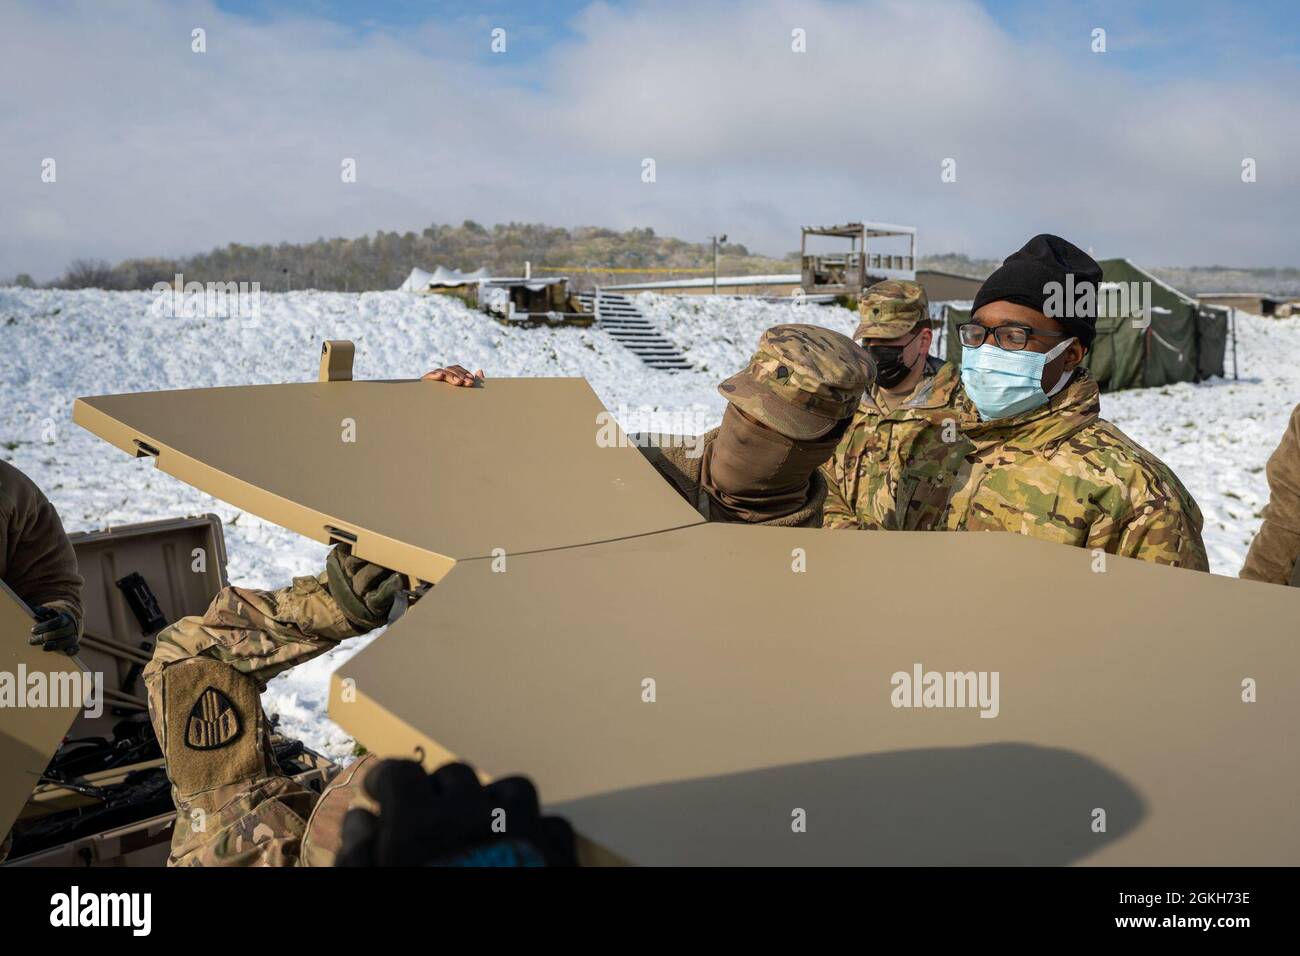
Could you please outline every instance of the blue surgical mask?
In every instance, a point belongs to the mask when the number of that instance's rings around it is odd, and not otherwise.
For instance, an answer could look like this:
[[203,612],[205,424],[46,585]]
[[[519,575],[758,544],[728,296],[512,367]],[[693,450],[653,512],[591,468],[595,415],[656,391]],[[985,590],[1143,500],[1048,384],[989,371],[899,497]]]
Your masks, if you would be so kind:
[[1007,351],[989,341],[979,347],[963,346],[961,369],[962,386],[984,420],[1009,418],[1040,407],[1065,386],[1072,370],[1064,371],[1060,379],[1050,391],[1043,391],[1042,377],[1045,366],[1064,351],[1074,339],[1070,337],[1045,354],[1028,350]]

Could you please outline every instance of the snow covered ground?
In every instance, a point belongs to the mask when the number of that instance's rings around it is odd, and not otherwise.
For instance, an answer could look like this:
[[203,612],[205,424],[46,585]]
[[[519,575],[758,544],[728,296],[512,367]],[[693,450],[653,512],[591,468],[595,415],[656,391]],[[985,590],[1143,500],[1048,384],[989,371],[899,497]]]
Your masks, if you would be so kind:
[[[0,289],[0,454],[32,477],[57,506],[69,531],[203,512],[215,512],[225,522],[230,580],[255,587],[280,587],[295,575],[317,573],[326,548],[229,507],[127,456],[71,424],[71,402],[78,396],[133,391],[314,380],[323,339],[351,339],[357,344],[357,378],[410,378],[449,361],[486,369],[491,377],[583,375],[629,433],[678,426],[684,419],[701,431],[718,424],[724,405],[715,384],[746,362],[763,328],[784,322],[809,321],[851,333],[856,317],[845,309],[699,297],[638,296],[640,308],[698,367],[675,375],[649,369],[599,329],[510,329],[450,299],[400,293],[263,293],[258,323],[226,318],[177,317],[156,313],[153,293]],[[1238,322],[1241,378],[1103,396],[1103,414],[1175,469],[1201,505],[1212,569],[1218,574],[1237,573],[1268,495],[1263,468],[1300,396],[1300,318],[1277,321],[1242,315]],[[264,697],[268,712],[280,714],[282,728],[331,756],[346,757],[353,742],[324,716],[328,674],[365,643],[354,642],[273,681]]]

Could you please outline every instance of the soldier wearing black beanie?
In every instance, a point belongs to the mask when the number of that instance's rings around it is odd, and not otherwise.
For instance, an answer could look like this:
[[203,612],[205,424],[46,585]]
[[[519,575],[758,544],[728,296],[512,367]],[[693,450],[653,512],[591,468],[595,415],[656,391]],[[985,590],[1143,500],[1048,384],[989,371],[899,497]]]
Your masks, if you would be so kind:
[[[1203,519],[1194,500],[1170,468],[1101,416],[1099,385],[1083,362],[1094,339],[1101,269],[1089,255],[1057,236],[1043,234],[1030,240],[985,281],[974,301],[971,319],[958,327],[961,344],[961,393],[973,404],[977,417],[961,421],[961,438],[943,462],[939,482],[947,482],[942,524],[949,531],[1007,531],[1098,552],[1205,571],[1208,564],[1201,533]],[[918,464],[915,494],[934,497]]]
[[1007,301],[1034,309],[1061,323],[1087,348],[1091,347],[1096,332],[1097,294],[1102,277],[1102,269],[1093,258],[1065,239],[1049,234],[1040,234],[1028,241],[1022,248],[1005,259],[1003,265],[985,280],[974,300],[972,314],[990,302]]

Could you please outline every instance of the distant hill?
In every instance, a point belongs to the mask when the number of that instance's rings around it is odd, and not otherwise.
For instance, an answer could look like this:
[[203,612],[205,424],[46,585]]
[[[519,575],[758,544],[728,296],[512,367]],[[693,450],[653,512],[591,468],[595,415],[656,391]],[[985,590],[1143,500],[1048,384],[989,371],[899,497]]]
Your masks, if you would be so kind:
[[[77,261],[54,288],[146,289],[181,272],[187,281],[256,281],[268,292],[289,287],[339,291],[391,290],[399,286],[414,266],[472,270],[484,267],[496,275],[522,274],[525,262],[531,263],[534,274],[568,274],[585,285],[670,275],[689,277],[712,273],[712,243],[695,243],[656,235],[651,228],[619,231],[595,227],[568,229],[536,224],[514,223],[486,227],[469,220],[458,226],[435,224],[419,233],[379,232],[372,237],[320,239],[309,243],[250,246],[235,243],[204,253],[177,259],[155,258],[126,260],[114,266],[102,261]],[[754,255],[741,243],[724,243],[720,249],[719,274],[750,274],[796,270],[795,262]]]
[[[1223,266],[1203,266],[1187,267],[1153,266],[1139,262],[1141,266],[1163,281],[1188,294],[1225,291],[1232,292],[1263,292],[1284,295],[1300,295],[1300,269],[1292,267],[1278,268],[1238,268]],[[963,254],[950,253],[921,258],[920,267],[984,279],[1000,265],[1000,260],[974,259]]]
[[[52,288],[148,289],[181,273],[188,282],[257,281],[265,291],[309,288],[337,291],[389,290],[397,287],[414,266],[472,270],[485,267],[494,274],[520,274],[528,261],[537,275],[567,273],[579,287],[672,278],[698,278],[712,274],[712,244],[655,235],[652,229],[613,230],[592,226],[569,229],[529,223],[498,224],[488,228],[469,219],[459,225],[435,224],[418,233],[377,232],[373,237],[320,239],[305,244],[245,245],[236,243],[188,257],[129,259],[114,265],[98,260],[78,260]],[[1159,278],[1189,293],[1208,291],[1256,291],[1300,295],[1300,269],[1212,267],[1149,267]],[[724,243],[720,249],[719,274],[727,275],[798,272],[798,252],[776,258],[752,253],[741,243]],[[973,258],[958,252],[922,257],[918,267],[983,278],[997,268],[1001,260]],[[25,274],[11,281],[15,286],[35,286]]]
[[945,253],[940,255],[920,257],[918,268],[947,272],[975,278],[984,279],[1001,264],[1001,260],[975,259],[963,254],[953,253]]
[[1162,267],[1149,270],[1164,281],[1185,292],[1193,294],[1207,292],[1263,292],[1289,296],[1300,295],[1300,269],[1292,267],[1278,268],[1255,268],[1249,269],[1218,266],[1203,267]]

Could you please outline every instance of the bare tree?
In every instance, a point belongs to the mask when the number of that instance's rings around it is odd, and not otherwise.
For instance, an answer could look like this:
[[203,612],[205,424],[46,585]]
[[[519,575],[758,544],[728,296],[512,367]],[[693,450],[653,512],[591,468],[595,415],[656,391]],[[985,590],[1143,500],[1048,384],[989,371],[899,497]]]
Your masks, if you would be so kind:
[[61,288],[74,289],[94,288],[107,290],[117,288],[116,277],[110,264],[104,260],[92,259],[77,259],[72,262],[63,278],[58,284]]

